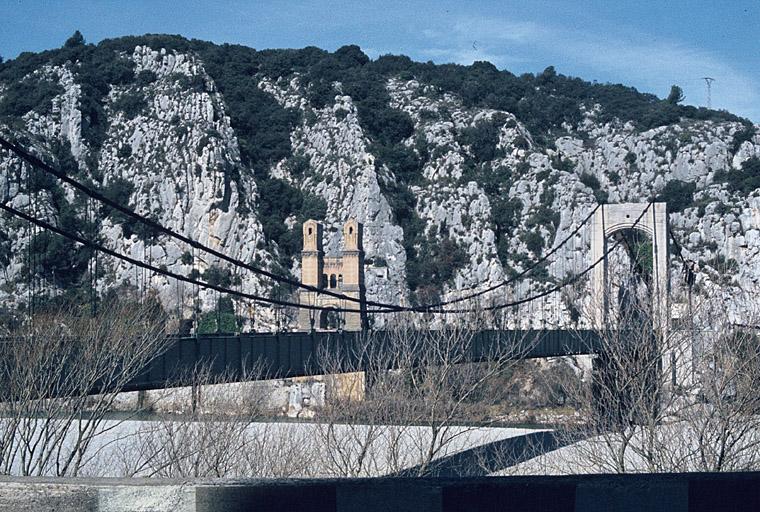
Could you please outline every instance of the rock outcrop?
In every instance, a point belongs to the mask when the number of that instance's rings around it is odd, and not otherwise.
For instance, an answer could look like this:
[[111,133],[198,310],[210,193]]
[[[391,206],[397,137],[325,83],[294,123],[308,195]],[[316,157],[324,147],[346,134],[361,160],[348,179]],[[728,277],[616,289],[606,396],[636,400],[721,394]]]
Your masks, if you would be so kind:
[[[583,105],[583,120],[552,135],[532,133],[512,112],[468,106],[456,95],[420,81],[395,75],[385,82],[390,108],[405,113],[413,122],[412,134],[400,142],[422,161],[419,178],[407,184],[420,222],[418,244],[452,243],[464,256],[440,290],[444,298],[497,284],[533,262],[574,230],[601,199],[611,202],[645,201],[665,193],[669,183],[687,184],[693,197],[669,217],[685,257],[699,263],[703,286],[741,284],[745,289],[760,281],[760,195],[757,190],[733,190],[723,177],[760,157],[760,137],[752,134],[737,142],[737,135],[748,128],[741,122],[687,119],[644,131],[626,119],[601,120],[599,106]],[[32,110],[12,123],[2,119],[2,133],[27,138],[35,152],[60,164],[60,143],[69,149],[81,178],[105,189],[120,181],[132,184],[122,202],[167,227],[238,259],[271,269],[281,254],[277,244],[267,240],[260,215],[257,179],[241,157],[240,141],[228,114],[229,103],[196,53],[138,45],[130,52],[113,57],[131,60],[135,81],[111,85],[103,103],[107,129],[96,145],[82,134],[89,121],[82,111],[83,95],[76,62],[45,65],[27,76],[56,82],[63,92],[51,99],[49,108]],[[268,175],[325,201],[326,252],[339,250],[341,224],[350,216],[365,224],[367,297],[373,300],[403,304],[413,299],[408,283],[409,233],[403,230],[389,186],[402,180],[373,153],[373,142],[364,127],[355,97],[343,93],[340,81],[333,83],[332,101],[317,108],[310,100],[310,85],[299,72],[278,79],[253,69],[249,78],[283,108],[298,112],[299,120],[290,132],[291,155],[309,163],[304,175],[294,175],[289,157],[271,164]],[[73,191],[63,187],[64,195],[78,216],[98,215],[98,236],[111,248],[176,273],[201,275],[222,264],[163,235],[141,233],[98,206],[77,202]],[[195,306],[195,291],[159,275],[150,275],[106,258],[100,264],[95,284],[101,294],[121,284],[155,292],[166,309],[188,317]],[[0,219],[0,256],[6,259],[0,292],[2,301],[23,303],[31,284],[26,274],[31,228],[7,217]],[[60,211],[49,189],[28,193],[29,168],[7,152],[0,152],[0,195],[3,200],[59,223]],[[585,267],[589,261],[589,235],[583,231],[556,253],[543,275],[530,277],[513,293],[528,294]],[[227,284],[250,294],[273,294],[272,283],[248,272],[228,272]],[[273,328],[275,312],[236,299],[235,311],[263,328]],[[489,125],[496,131],[494,145],[484,157],[468,134]],[[61,292],[56,283],[43,278],[33,285],[51,295]],[[201,310],[215,307],[217,293],[199,292]],[[508,232],[500,223],[506,203],[516,211]],[[286,228],[297,237],[300,230],[294,215],[285,220]],[[290,271],[297,276],[299,263],[297,257],[289,259]],[[9,86],[0,84],[0,101]]]

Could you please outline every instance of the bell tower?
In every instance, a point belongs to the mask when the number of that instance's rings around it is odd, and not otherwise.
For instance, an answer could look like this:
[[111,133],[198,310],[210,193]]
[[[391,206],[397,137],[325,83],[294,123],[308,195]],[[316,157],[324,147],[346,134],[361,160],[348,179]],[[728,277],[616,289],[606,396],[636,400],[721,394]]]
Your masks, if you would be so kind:
[[311,286],[319,286],[322,273],[323,252],[322,249],[322,225],[314,220],[307,220],[303,225],[302,275],[301,282]]
[[324,307],[322,311],[303,309],[299,310],[298,319],[299,330],[308,331],[312,329],[358,331],[366,327],[366,315],[364,278],[363,225],[354,219],[350,219],[343,225],[343,249],[338,256],[324,256],[322,242],[323,234],[322,225],[314,220],[308,220],[303,225],[302,275],[301,283],[357,299],[361,302],[356,302],[311,291],[301,290],[299,300],[301,304]]

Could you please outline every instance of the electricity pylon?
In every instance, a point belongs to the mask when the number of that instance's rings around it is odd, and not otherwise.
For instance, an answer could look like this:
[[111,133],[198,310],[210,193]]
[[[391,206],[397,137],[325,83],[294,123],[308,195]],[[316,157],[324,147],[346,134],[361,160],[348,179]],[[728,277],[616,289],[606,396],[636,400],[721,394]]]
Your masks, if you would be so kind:
[[714,80],[715,82],[715,79],[711,77],[702,77],[703,80],[705,80],[707,88],[707,108],[711,110],[711,85]]

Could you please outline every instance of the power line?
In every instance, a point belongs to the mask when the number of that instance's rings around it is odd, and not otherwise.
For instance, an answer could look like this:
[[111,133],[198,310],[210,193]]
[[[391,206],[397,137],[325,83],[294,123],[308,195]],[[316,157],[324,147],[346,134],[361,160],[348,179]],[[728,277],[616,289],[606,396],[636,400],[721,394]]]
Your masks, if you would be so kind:
[[[535,295],[512,302],[475,309],[446,310],[436,311],[434,313],[470,313],[478,311],[492,311],[517,306],[534,301],[558,291],[576,282],[582,277],[602,262],[623,242],[619,238],[601,257],[581,272],[575,275],[571,278],[550,289]],[[630,229],[634,229],[654,202],[650,202],[631,226]]]
[[[59,171],[23,149],[19,145],[0,137],[0,145],[11,151],[31,165],[51,174],[92,198],[101,202],[148,226],[154,230],[158,231],[227,262],[273,280],[313,292],[357,303],[398,312],[404,311],[413,312],[435,312],[444,306],[469,300],[479,297],[516,281],[536,269],[568,242],[591,218],[600,205],[596,206],[588,216],[559,244],[541,258],[534,264],[513,277],[498,284],[472,294],[441,302],[432,304],[413,306],[403,306],[374,301],[369,301],[305,284],[287,277],[278,275],[231,257],[161,225],[161,224],[135,212],[108,198],[84,184]],[[376,310],[368,312],[381,312]]]
[[[347,312],[356,313],[356,309],[336,308],[329,306],[323,306],[295,303],[278,299],[273,299],[226,288],[201,281],[165,270],[119,253],[87,239],[59,228],[45,221],[38,219],[0,202],[0,209],[45,229],[51,231],[95,250],[142,268],[156,272],[162,275],[224,293],[252,300],[257,303],[263,303],[275,305],[322,311],[329,310],[341,313]],[[436,313],[451,313],[456,314],[471,313],[481,311],[492,311],[521,305],[547,296],[577,281],[600,263],[614,250],[621,244],[620,238],[595,262],[583,271],[562,283],[550,289],[533,296],[503,304],[480,308],[474,308],[436,311]],[[632,230],[652,205],[651,201],[631,226]],[[395,311],[385,309],[368,311],[368,313],[394,313]]]
[[412,307],[412,309],[418,312],[437,312],[432,310],[444,306],[476,298],[491,292],[516,281],[536,269],[568,242],[571,238],[577,234],[580,230],[593,216],[596,211],[600,208],[601,204],[598,204],[575,229],[559,244],[529,267],[512,277],[488,288],[469,295],[430,305]]
[[283,276],[281,276],[238,260],[167,228],[160,224],[123,206],[76,180],[69,177],[64,173],[54,168],[15,144],[0,136],[0,145],[11,151],[31,165],[51,174],[91,197],[110,207],[119,211],[157,231],[183,242],[193,247],[208,253],[227,262],[276,281],[298,287],[306,290],[357,303],[395,310],[403,310],[401,306],[372,301],[368,301],[308,285]]
[[[230,289],[171,272],[114,251],[102,245],[62,229],[42,220],[38,219],[0,202],[0,209],[42,228],[55,233],[97,251],[124,261],[141,268],[152,271],[165,276],[220,292],[252,300],[258,304],[264,303],[272,305],[286,306],[306,309],[325,310],[344,312],[358,312],[358,310],[352,309],[341,310],[328,306],[307,305],[260,296]],[[388,311],[373,311],[379,313]]]

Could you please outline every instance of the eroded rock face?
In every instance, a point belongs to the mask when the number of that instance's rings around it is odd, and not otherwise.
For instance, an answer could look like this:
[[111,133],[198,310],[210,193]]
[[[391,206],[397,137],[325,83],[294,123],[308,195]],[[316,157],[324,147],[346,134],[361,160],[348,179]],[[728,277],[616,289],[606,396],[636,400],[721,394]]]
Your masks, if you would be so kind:
[[[382,193],[375,168],[375,158],[368,150],[368,142],[359,124],[357,111],[350,97],[336,94],[334,104],[318,109],[310,107],[297,77],[282,86],[264,78],[259,85],[261,89],[272,94],[283,106],[300,109],[302,120],[290,136],[294,153],[308,158],[310,173],[301,179],[294,178],[282,161],[273,170],[273,174],[323,198],[327,205],[327,214],[324,223],[326,237],[323,245],[327,254],[335,254],[341,249],[342,224],[351,217],[364,224],[364,242],[365,258],[369,263],[365,270],[365,275],[368,299],[385,302],[398,303],[400,297],[406,297],[405,271],[406,255],[402,246],[403,230],[396,224],[388,201]],[[301,226],[292,226],[298,233]]]
[[[582,121],[547,143],[536,144],[534,135],[512,113],[464,106],[458,97],[417,81],[394,78],[386,83],[391,108],[406,112],[414,123],[413,134],[401,143],[424,157],[420,179],[409,185],[426,243],[435,244],[450,240],[463,251],[464,261],[443,285],[444,298],[494,285],[533,262],[576,229],[606,192],[609,202],[641,202],[660,195],[670,181],[694,183],[694,201],[670,216],[671,226],[683,246],[684,256],[701,263],[700,282],[706,287],[736,283],[754,287],[760,278],[760,194],[733,191],[715,179],[717,173],[740,168],[749,158],[760,157],[759,136],[733,147],[734,135],[744,127],[738,123],[688,120],[642,132],[623,120],[605,124],[597,120],[598,109],[588,108]],[[151,72],[152,80],[111,87],[105,103],[108,125],[103,142],[94,148],[84,137],[77,63],[43,67],[33,73],[59,83],[64,92],[53,99],[48,113],[29,112],[22,121],[27,133],[36,137],[32,145],[37,153],[50,156],[54,141],[67,143],[81,174],[104,188],[121,179],[133,185],[126,204],[171,229],[241,260],[270,269],[279,249],[265,237],[257,211],[258,191],[252,171],[241,162],[239,144],[222,97],[198,55],[139,46],[123,57],[133,60],[136,74]],[[308,173],[294,177],[286,159],[272,165],[268,173],[326,201],[325,247],[328,254],[340,250],[341,223],[352,217],[365,224],[367,297],[372,300],[402,304],[410,299],[405,237],[385,185],[399,180],[387,166],[377,164],[369,136],[363,131],[356,104],[336,83],[333,101],[317,109],[308,102],[308,88],[301,77],[274,79],[252,74],[251,79],[282,106],[302,113],[290,136],[293,155],[308,160]],[[125,225],[101,212],[100,236],[111,248],[179,274],[201,273],[220,263],[202,254],[185,255],[187,248],[165,236],[152,237],[125,232]],[[101,292],[123,283],[154,289],[167,309],[189,316],[195,291],[160,276],[146,275],[116,261],[103,260],[97,284]],[[0,244],[0,256],[7,255],[0,291],[2,300],[23,302],[29,284],[24,278],[24,254],[28,253],[29,227],[2,217],[0,230],[11,235]],[[35,213],[55,221],[50,193],[44,190],[29,195],[25,186],[28,168],[4,151],[0,153],[0,197],[18,208],[34,208]],[[553,256],[545,276],[524,280],[511,296],[524,296],[589,265],[590,237],[583,229]],[[467,132],[488,122],[495,126],[497,136],[492,153],[485,160],[467,141]],[[243,271],[237,289],[265,296],[273,290],[270,282]],[[507,235],[498,232],[497,203],[513,199],[517,215]],[[258,328],[271,328],[274,314],[266,308],[251,309],[238,300],[237,311],[256,318]],[[563,300],[522,312],[527,322],[538,322],[547,310],[569,315]],[[128,95],[144,106],[129,113],[118,107]],[[201,309],[211,309],[215,303],[215,293],[200,292]],[[291,216],[285,226],[298,234],[300,227]],[[299,262],[294,258],[291,270],[298,276]],[[67,200],[74,201],[73,192],[63,187]]]
[[[132,193],[122,201],[139,213],[174,231],[237,259],[267,267],[273,258],[265,247],[262,228],[255,216],[244,212],[257,200],[256,183],[242,168],[237,140],[226,115],[222,98],[197,58],[138,46],[131,55],[137,73],[148,70],[155,73],[155,80],[149,84],[112,87],[105,106],[109,124],[102,146],[98,150],[98,169],[87,169],[84,158],[90,150],[81,135],[81,114],[77,108],[79,88],[71,76],[77,67],[46,68],[43,72],[58,79],[66,92],[53,100],[52,114],[42,116],[32,112],[26,120],[27,130],[48,140],[66,140],[81,169],[98,185],[106,188],[116,180],[124,180],[132,185]],[[212,256],[195,251],[165,235],[149,236],[125,235],[123,226],[105,215],[100,226],[102,238],[109,247],[175,273],[189,275],[194,269],[201,274],[211,266],[223,265]],[[118,260],[104,258],[98,283],[101,291],[120,283],[129,283],[139,289],[154,289],[168,311],[177,310],[179,302],[189,315],[194,291],[160,275],[150,275]],[[270,285],[249,272],[241,273],[238,289],[247,293],[265,295]],[[111,106],[124,95],[138,96],[146,106],[132,118]],[[204,80],[204,90],[186,90],[177,79],[182,76]],[[7,277],[22,289],[26,285],[20,277],[21,264],[15,264]],[[215,293],[200,290],[199,295],[203,308],[214,307]],[[4,154],[5,176],[12,182],[10,167],[20,163]],[[258,310],[259,320],[267,326],[273,318],[266,310]],[[241,175],[239,180],[228,179],[232,172]],[[13,197],[19,189],[11,187],[7,195]],[[23,183],[26,166],[18,179]]]

